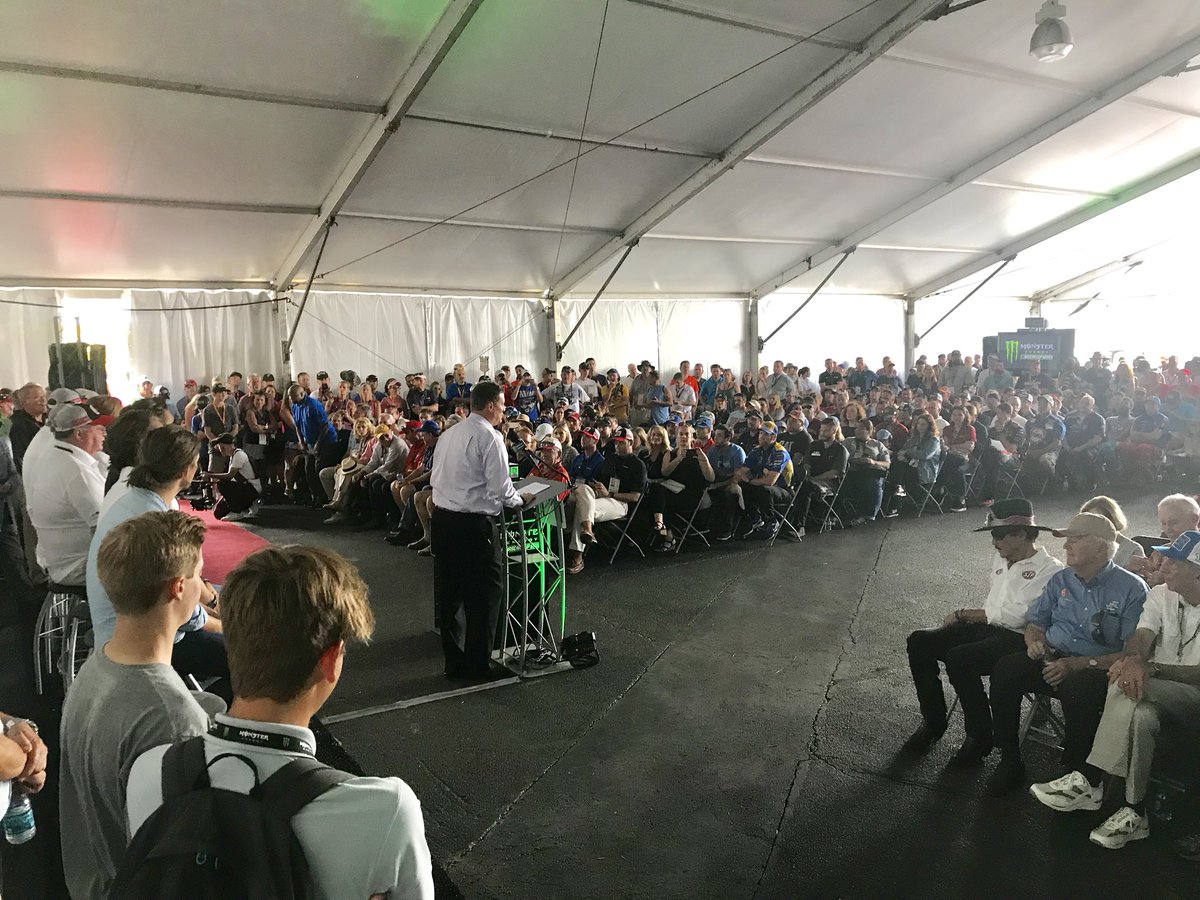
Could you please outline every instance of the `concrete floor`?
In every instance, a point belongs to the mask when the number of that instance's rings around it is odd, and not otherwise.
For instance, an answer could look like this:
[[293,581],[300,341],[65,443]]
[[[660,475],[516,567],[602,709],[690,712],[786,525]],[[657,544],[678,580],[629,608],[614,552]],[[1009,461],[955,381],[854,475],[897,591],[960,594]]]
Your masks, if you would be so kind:
[[[893,754],[919,722],[903,649],[908,631],[937,624],[947,610],[980,602],[986,585],[988,536],[969,533],[984,517],[977,508],[966,514],[907,518],[775,547],[739,544],[671,557],[592,565],[569,585],[567,631],[595,630],[603,660],[599,666],[330,726],[331,732],[366,772],[401,775],[420,796],[434,855],[467,898],[1079,897],[1131,893],[1152,897],[1195,897],[1196,869],[1170,856],[1168,839],[1180,823],[1154,823],[1151,839],[1114,854],[1086,842],[1095,814],[1054,815],[1023,793],[998,801],[980,797],[992,760],[976,773],[942,771],[962,737],[958,716],[941,744],[911,769],[898,768]],[[381,544],[380,535],[320,527],[321,512],[269,506],[252,529],[279,543],[321,543],[354,558],[370,585],[379,627],[372,645],[351,650],[341,685],[325,712],[332,715],[443,689],[438,643],[430,633],[432,562]],[[1137,533],[1155,533],[1154,496],[1122,497]],[[1079,498],[1061,496],[1038,501],[1041,522],[1065,523]],[[1038,779],[1059,774],[1050,751],[1034,751],[1029,768]]]
[[[984,519],[982,509],[963,514],[898,520],[774,547],[734,545],[672,557],[594,565],[569,584],[568,631],[595,630],[604,660],[598,667],[335,725],[330,729],[367,771],[401,774],[422,800],[431,847],[468,898],[708,897],[1063,897],[1129,891],[1157,897],[1194,896],[1195,869],[1171,857],[1168,837],[1179,823],[1155,824],[1152,839],[1115,854],[1087,843],[1095,814],[1056,816],[1022,793],[999,801],[981,798],[994,759],[974,773],[942,771],[963,736],[957,716],[942,744],[911,769],[898,768],[893,754],[919,722],[903,648],[908,631],[938,623],[947,610],[980,602],[986,588],[988,536],[969,533]],[[330,712],[343,712],[440,688],[437,646],[428,635],[432,562],[379,545],[378,536],[266,527],[260,532],[274,540],[322,541],[356,559],[371,585],[379,626],[373,645],[353,651]],[[1155,533],[1154,496],[1124,498],[1135,533]],[[1038,501],[1041,522],[1066,522],[1079,498],[1060,496]],[[1038,779],[1060,775],[1051,751],[1033,751],[1029,767]]]

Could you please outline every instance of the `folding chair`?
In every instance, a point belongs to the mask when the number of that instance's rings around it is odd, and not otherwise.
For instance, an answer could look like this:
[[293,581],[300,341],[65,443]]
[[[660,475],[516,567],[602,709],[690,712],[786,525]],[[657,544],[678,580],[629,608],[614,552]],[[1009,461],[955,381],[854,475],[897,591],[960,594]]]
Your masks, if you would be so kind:
[[944,450],[938,458],[934,479],[928,486],[918,480],[912,491],[907,494],[907,499],[917,507],[917,517],[921,518],[928,504],[932,503],[940,513],[944,512],[941,502],[933,493],[941,473],[945,458]]
[[616,531],[618,535],[616,541],[611,543],[600,539],[600,533],[596,533],[599,543],[607,549],[611,549],[612,553],[609,560],[610,565],[614,562],[622,547],[626,545],[632,546],[643,560],[646,555],[644,550],[629,534],[631,526],[635,520],[645,495],[644,491],[635,505],[632,507],[624,518],[595,523],[594,530],[602,526],[612,526],[605,531]]
[[64,684],[69,684],[63,665],[65,654],[75,617],[73,612],[80,601],[86,605],[85,587],[51,584],[35,623],[33,648],[35,685],[38,695],[43,694],[43,676],[55,673],[56,668],[64,677]]
[[1025,499],[1024,493],[1019,483],[1020,476],[1024,468],[1024,460],[1022,456],[1018,460],[1018,465],[1014,468],[1007,467],[1002,462],[997,473],[997,496],[1001,496],[1005,499],[1011,499],[1015,493],[1017,497]]
[[675,554],[679,553],[683,546],[684,542],[691,538],[698,540],[706,547],[712,546],[707,537],[708,529],[702,529],[697,526],[697,520],[701,512],[710,508],[712,504],[711,497],[706,489],[701,496],[696,506],[688,517],[681,513],[673,513],[673,520],[682,527],[682,532],[676,540]]
[[772,504],[772,511],[778,518],[780,527],[767,543],[767,547],[773,546],[778,537],[785,529],[799,542],[803,536],[802,530],[803,522],[799,527],[791,521],[791,514],[799,495],[798,486],[793,485],[788,487],[788,497],[786,501],[777,501]]
[[1046,694],[1026,694],[1025,699],[1031,704],[1022,719],[1019,728],[1019,745],[1023,748],[1027,739],[1048,747],[1061,750],[1065,734],[1065,725],[1061,716],[1053,707],[1053,696]]
[[[824,507],[823,511],[819,510],[820,522],[818,533],[824,533],[833,529],[833,522],[840,530],[845,528],[844,521],[836,509],[845,478],[839,478],[830,490],[827,484],[813,482],[814,487],[812,501],[814,505],[819,503]],[[810,505],[810,516],[813,511]]]

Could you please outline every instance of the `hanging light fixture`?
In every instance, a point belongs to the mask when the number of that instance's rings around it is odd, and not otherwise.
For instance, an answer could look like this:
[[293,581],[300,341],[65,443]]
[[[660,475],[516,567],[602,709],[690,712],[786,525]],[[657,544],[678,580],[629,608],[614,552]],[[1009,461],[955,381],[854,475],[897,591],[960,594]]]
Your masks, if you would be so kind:
[[1035,16],[1036,27],[1030,42],[1030,55],[1040,62],[1047,63],[1064,59],[1074,47],[1069,27],[1065,21],[1066,10],[1065,5],[1054,0],[1046,0]]

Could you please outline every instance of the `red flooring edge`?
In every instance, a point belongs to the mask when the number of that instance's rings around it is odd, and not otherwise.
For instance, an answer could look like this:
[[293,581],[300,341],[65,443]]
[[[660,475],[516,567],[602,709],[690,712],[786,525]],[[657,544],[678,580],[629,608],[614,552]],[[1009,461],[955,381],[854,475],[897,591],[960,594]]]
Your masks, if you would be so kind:
[[208,528],[203,546],[204,560],[204,577],[217,585],[222,584],[229,572],[251,553],[264,547],[269,546],[270,542],[232,523],[216,520],[210,510],[199,511],[193,509],[187,501],[180,500],[180,509],[202,520]]

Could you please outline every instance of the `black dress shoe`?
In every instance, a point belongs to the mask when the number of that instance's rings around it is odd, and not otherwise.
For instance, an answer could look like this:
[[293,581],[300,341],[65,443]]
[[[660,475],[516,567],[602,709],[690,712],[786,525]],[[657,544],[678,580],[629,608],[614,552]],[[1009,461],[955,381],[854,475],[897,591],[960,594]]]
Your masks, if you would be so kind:
[[1026,769],[1022,759],[1015,757],[1002,757],[1000,762],[990,778],[987,785],[986,794],[990,797],[999,797],[1004,796],[1024,787],[1027,780]]
[[394,531],[389,533],[383,538],[386,543],[393,546],[405,546],[410,542],[408,532]]
[[902,747],[903,752],[914,754],[922,754],[928,751],[932,745],[940,739],[946,730],[946,725],[925,721],[908,739]]
[[969,767],[979,765],[991,753],[993,746],[991,739],[980,738],[968,736],[959,749],[952,757],[949,763],[950,767]]

